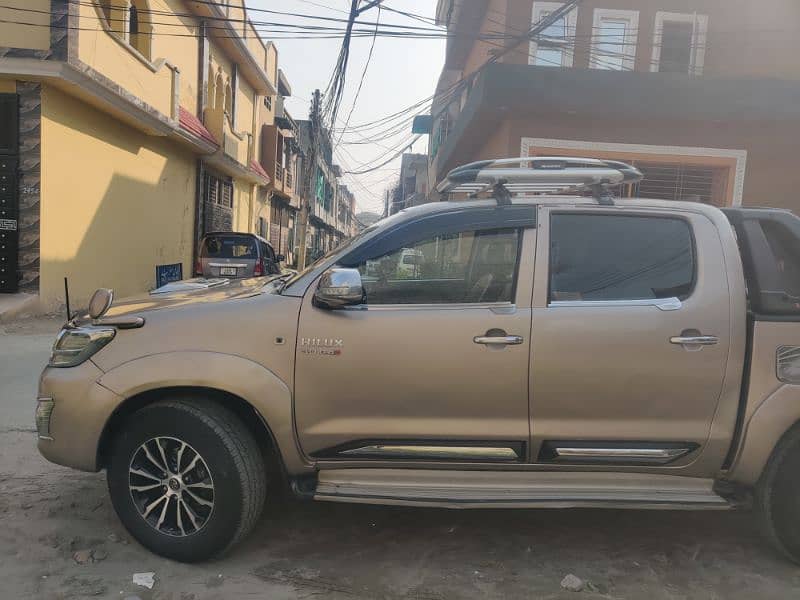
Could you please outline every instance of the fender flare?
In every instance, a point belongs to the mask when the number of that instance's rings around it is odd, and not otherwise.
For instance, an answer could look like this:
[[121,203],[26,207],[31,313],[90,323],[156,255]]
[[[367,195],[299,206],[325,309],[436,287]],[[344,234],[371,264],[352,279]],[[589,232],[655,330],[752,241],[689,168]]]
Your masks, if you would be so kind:
[[178,351],[148,355],[122,364],[106,372],[99,378],[98,383],[125,399],[115,408],[119,409],[129,399],[140,394],[165,388],[184,387],[208,388],[228,393],[238,397],[249,403],[265,422],[271,431],[288,473],[297,474],[311,470],[312,466],[303,456],[297,442],[294,430],[292,393],[288,385],[273,372],[252,360],[235,355],[204,351]]
[[748,421],[737,456],[728,474],[729,480],[748,485],[756,485],[772,453],[784,434],[800,420],[800,386],[782,385],[765,399]]

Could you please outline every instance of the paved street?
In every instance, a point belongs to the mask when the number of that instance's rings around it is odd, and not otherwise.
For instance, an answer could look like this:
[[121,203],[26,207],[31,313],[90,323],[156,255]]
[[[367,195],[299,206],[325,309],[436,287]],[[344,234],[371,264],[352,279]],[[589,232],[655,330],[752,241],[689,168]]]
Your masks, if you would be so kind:
[[[121,527],[110,506],[103,475],[78,473],[48,464],[37,455],[31,423],[36,377],[59,323],[55,320],[8,325],[0,336],[0,575],[1,598],[102,598],[181,599],[252,598],[415,599],[436,600],[468,598],[645,598],[649,600],[683,598],[785,598],[800,595],[800,570],[778,558],[758,536],[749,514],[624,511],[457,511],[406,509],[272,501],[254,534],[225,559],[192,567],[160,559],[141,548]],[[570,572],[591,583],[590,590],[577,594],[561,590],[560,581]],[[156,582],[152,591],[132,585],[132,573],[155,571]],[[72,556],[82,550],[87,564],[77,564]]]

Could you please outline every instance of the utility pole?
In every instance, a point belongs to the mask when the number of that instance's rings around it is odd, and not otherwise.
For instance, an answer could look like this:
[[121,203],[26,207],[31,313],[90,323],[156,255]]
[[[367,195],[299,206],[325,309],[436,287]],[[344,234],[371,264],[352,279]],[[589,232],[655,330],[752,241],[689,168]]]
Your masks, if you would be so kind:
[[320,90],[316,89],[313,95],[310,116],[309,140],[310,144],[308,156],[305,161],[301,191],[301,200],[300,225],[298,234],[299,242],[298,270],[304,269],[306,265],[307,244],[308,228],[312,205],[316,191],[315,179],[317,156],[321,132],[321,95]]

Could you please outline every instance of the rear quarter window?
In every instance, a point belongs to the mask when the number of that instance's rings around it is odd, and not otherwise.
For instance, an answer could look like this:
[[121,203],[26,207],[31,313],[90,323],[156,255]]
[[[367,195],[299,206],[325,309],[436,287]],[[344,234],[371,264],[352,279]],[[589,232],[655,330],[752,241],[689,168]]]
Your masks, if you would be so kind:
[[685,299],[691,293],[695,278],[695,256],[693,238],[690,226],[684,219],[662,217],[586,214],[554,214],[551,218],[550,247],[550,301],[615,301],[672,298]]

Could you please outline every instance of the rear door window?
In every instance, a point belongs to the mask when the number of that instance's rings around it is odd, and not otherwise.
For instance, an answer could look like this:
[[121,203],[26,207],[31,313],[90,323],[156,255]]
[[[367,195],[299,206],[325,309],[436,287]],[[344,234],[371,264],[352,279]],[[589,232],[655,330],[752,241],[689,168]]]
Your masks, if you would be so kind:
[[691,292],[695,277],[695,253],[690,225],[683,219],[626,215],[576,214],[553,214],[551,218],[550,245],[550,301],[616,301],[673,298],[685,299]]

